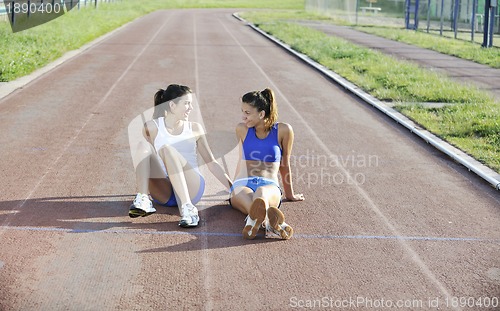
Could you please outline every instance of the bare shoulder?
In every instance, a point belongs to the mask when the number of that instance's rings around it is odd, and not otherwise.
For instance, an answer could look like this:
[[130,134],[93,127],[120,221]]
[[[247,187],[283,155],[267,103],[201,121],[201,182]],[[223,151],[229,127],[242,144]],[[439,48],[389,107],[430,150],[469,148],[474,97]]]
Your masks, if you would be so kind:
[[236,131],[241,131],[245,130],[245,131],[247,130],[247,126],[243,123],[239,123],[236,127]]
[[293,130],[291,125],[287,123],[280,123],[282,122],[278,123],[278,139],[282,148],[290,148],[293,143],[294,139],[294,135]]
[[288,135],[293,134],[293,129],[291,125],[287,123],[279,122],[278,125],[278,133],[281,135]]
[[145,122],[144,125],[145,127],[150,128],[152,127],[157,128],[157,126],[154,120],[149,120]]
[[239,123],[236,127],[236,134],[242,141],[245,138],[248,131],[248,127],[243,123]]
[[157,125],[154,120],[149,120],[145,123],[144,124],[144,130],[151,135],[156,135],[158,129]]
[[197,135],[201,135],[205,134],[205,131],[203,127],[200,123],[195,122],[191,122],[190,121],[193,132]]
[[278,123],[278,130],[291,131],[292,131],[292,127],[289,123],[279,122]]

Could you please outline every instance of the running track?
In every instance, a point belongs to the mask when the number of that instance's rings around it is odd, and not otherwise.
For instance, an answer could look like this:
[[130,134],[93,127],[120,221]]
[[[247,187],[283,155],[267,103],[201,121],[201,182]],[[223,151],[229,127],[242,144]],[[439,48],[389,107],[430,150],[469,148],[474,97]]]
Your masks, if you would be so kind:
[[[381,304],[405,304],[410,309],[433,310],[437,301],[441,310],[473,310],[485,308],[459,308],[454,297],[500,297],[500,199],[497,191],[408,132],[249,28],[225,10],[157,11],[122,28],[85,51],[0,100],[1,159],[0,246],[0,310],[288,310],[303,307],[335,307],[342,303],[350,309],[367,310]],[[294,155],[295,189],[306,196],[305,202],[282,204],[287,220],[295,229],[295,237],[288,241],[262,238],[247,242],[240,237],[245,217],[228,206],[222,187],[208,174],[207,192],[200,205],[202,224],[194,230],[180,229],[175,209],[160,208],[156,215],[131,220],[126,213],[135,193],[133,165],[129,149],[128,127],[135,118],[151,106],[154,92],[172,82],[191,85],[199,101],[197,120],[204,123],[213,151],[232,175],[236,158],[234,128],[240,117],[239,97],[247,91],[271,87],[276,91],[281,121],[290,123],[296,132]]]

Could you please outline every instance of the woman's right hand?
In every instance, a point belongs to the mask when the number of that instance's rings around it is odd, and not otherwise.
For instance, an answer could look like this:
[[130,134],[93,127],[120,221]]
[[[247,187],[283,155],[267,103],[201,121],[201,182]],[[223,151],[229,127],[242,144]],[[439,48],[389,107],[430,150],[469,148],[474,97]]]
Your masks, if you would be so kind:
[[303,201],[305,200],[305,198],[303,194],[295,194],[291,197],[286,197],[286,199],[284,200],[292,202]]

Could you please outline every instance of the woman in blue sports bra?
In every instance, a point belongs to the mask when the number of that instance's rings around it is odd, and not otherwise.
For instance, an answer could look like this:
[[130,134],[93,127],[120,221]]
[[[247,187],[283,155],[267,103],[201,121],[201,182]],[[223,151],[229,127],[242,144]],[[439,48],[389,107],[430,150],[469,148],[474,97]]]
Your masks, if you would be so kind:
[[171,84],[164,90],[159,90],[154,97],[155,107],[153,119],[144,123],[143,134],[147,142],[139,142],[136,157],[142,159],[136,166],[136,180],[138,192],[129,210],[129,216],[133,218],[150,215],[155,212],[150,195],[155,203],[166,206],[178,206],[181,216],[179,227],[196,227],[199,221],[198,211],[195,205],[202,197],[206,183],[198,167],[197,154],[199,153],[213,175],[228,189],[231,185],[231,180],[222,167],[215,159],[208,145],[203,128],[199,123],[188,121],[189,115],[193,108],[192,104],[193,98],[191,88],[181,85]]
[[[293,228],[285,222],[285,216],[280,209],[282,194],[288,201],[304,201],[304,195],[294,193],[290,166],[290,159],[294,136],[293,129],[289,124],[277,122],[277,108],[273,91],[267,87],[265,90],[250,92],[243,95],[241,107],[242,113],[242,123],[238,124],[236,132],[240,148],[240,158],[236,171],[236,178],[230,190],[230,202],[233,207],[248,215],[242,234],[245,239],[254,239],[259,229],[264,225],[267,232],[271,232],[284,239],[289,239],[293,234]],[[283,185],[283,190],[279,187],[278,174],[279,172]]]

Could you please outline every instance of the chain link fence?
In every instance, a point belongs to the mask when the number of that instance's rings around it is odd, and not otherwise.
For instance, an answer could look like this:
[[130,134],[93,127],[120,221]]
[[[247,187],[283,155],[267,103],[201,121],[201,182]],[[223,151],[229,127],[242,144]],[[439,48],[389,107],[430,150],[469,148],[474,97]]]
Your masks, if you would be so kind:
[[409,29],[416,29],[444,36],[480,43],[484,42],[485,27],[488,27],[486,33],[490,36],[494,46],[500,46],[500,28],[498,0],[306,0],[305,6],[306,10],[341,19],[356,25],[396,27],[401,27]]

